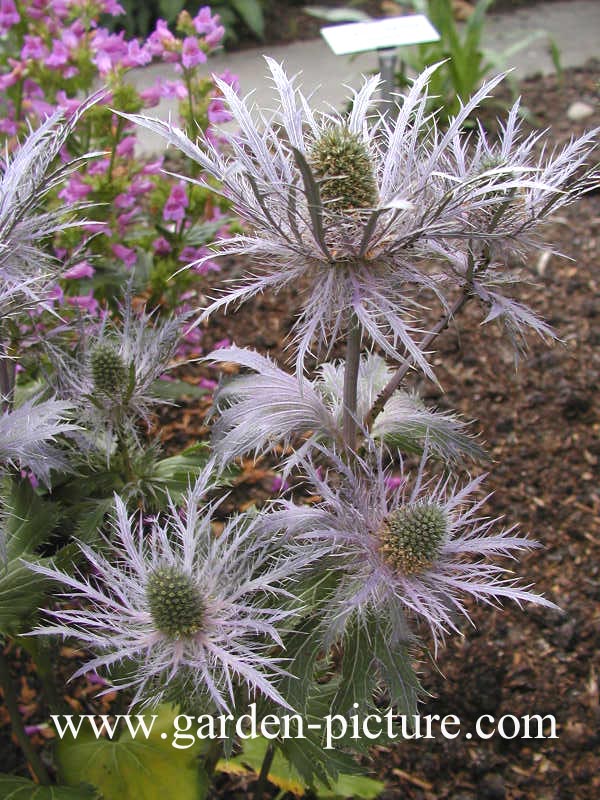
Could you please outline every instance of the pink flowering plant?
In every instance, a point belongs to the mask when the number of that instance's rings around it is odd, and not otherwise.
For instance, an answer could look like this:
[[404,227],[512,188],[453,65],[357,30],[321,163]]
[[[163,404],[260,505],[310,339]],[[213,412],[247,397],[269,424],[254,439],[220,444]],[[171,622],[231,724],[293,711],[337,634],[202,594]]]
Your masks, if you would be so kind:
[[[383,703],[395,714],[414,715],[420,694],[415,661],[425,647],[438,659],[446,637],[460,634],[475,601],[495,606],[509,601],[557,612],[557,605],[506,569],[504,560],[530,552],[538,542],[485,513],[484,448],[461,418],[429,408],[418,394],[414,378],[437,380],[431,357],[436,338],[468,304],[480,310],[484,323],[500,322],[518,358],[530,333],[552,340],[553,329],[511,294],[521,277],[514,264],[539,243],[548,216],[600,184],[597,167],[587,167],[599,133],[595,130],[551,153],[535,150],[542,134],[523,136],[515,103],[495,142],[481,128],[465,137],[463,124],[500,79],[485,85],[441,131],[427,113],[431,67],[414,81],[394,119],[373,107],[379,78],[369,78],[354,95],[350,115],[316,111],[277,62],[266,60],[279,98],[274,112],[256,113],[227,76],[215,84],[238,128],[217,138],[209,128],[194,141],[180,128],[138,113],[122,112],[116,124],[145,126],[190,157],[193,166],[163,186],[164,250],[185,227],[195,192],[217,191],[245,224],[238,234],[224,236],[208,251],[179,249],[192,270],[204,270],[216,255],[245,255],[250,272],[194,313],[158,319],[126,297],[119,316],[86,323],[75,350],[53,341],[44,344],[46,402],[55,402],[39,414],[39,439],[16,446],[19,417],[5,418],[0,429],[0,458],[13,477],[15,511],[3,541],[4,558],[14,572],[9,618],[1,629],[33,652],[50,709],[56,706],[44,642],[65,640],[84,648],[76,675],[89,675],[132,709],[150,709],[165,725],[191,717],[192,753],[179,760],[164,728],[144,749],[123,735],[105,756],[105,742],[65,736],[57,749],[58,775],[71,789],[86,784],[110,800],[178,791],[182,797],[208,798],[216,770],[252,767],[258,775],[253,796],[260,800],[280,761],[288,761],[297,786],[342,795],[339,776],[358,771],[353,755],[373,744],[342,725],[351,715],[379,714]],[[156,383],[179,351],[182,332],[215,312],[291,285],[298,289],[299,309],[290,344],[294,362],[290,370],[256,351],[231,345],[206,355],[206,363],[243,370],[221,384],[215,396],[211,447],[163,460],[145,440],[145,426],[160,398]],[[284,454],[282,485],[293,489],[262,507],[225,514],[223,486],[237,458],[262,453]],[[236,721],[250,706],[280,731],[238,757]],[[47,767],[31,746],[13,701],[11,719],[38,782],[51,783]],[[172,45],[162,26],[158,38],[184,71],[195,69],[194,44]],[[350,790],[353,796],[375,797],[383,785],[364,779]],[[28,466],[53,488],[34,487],[13,473]],[[326,717],[340,721],[342,730],[332,747],[322,724]],[[303,727],[299,736],[281,734],[289,714]],[[11,692],[4,655],[0,656],[0,678],[7,698]],[[66,200],[78,204],[90,198],[77,190]],[[36,591],[18,593],[24,574]],[[37,303],[15,284],[21,302]],[[125,236],[110,246],[128,248]]]
[[[105,86],[104,95],[76,128],[60,152],[65,161],[93,149],[104,153],[84,172],[75,172],[57,193],[56,203],[74,203],[85,200],[95,206],[88,216],[83,242],[80,231],[64,231],[54,244],[57,257],[79,255],[64,274],[65,303],[94,311],[97,300],[118,298],[122,284],[134,273],[137,292],[144,293],[151,305],[174,307],[186,291],[193,292],[198,283],[197,273],[187,272],[174,281],[170,280],[183,264],[206,253],[206,246],[218,232],[225,236],[229,225],[225,204],[216,202],[209,191],[176,183],[162,174],[164,158],[144,158],[135,128],[112,111],[139,112],[157,105],[162,99],[175,101],[182,123],[190,130],[201,128],[218,141],[218,124],[230,119],[212,79],[198,72],[225,35],[219,17],[203,6],[193,18],[185,11],[180,14],[173,32],[161,18],[145,41],[126,38],[124,32],[115,33],[100,25],[101,14],[117,18],[124,11],[117,2],[89,0],[83,2],[26,0],[15,5],[11,0],[4,0],[0,17],[0,131],[11,141],[58,108],[69,116],[77,110],[82,96],[89,95],[95,87]],[[130,70],[156,64],[166,65],[168,72],[141,91],[127,78]],[[227,72],[223,78],[236,87],[238,79]],[[210,263],[202,270],[209,273],[217,267]]]

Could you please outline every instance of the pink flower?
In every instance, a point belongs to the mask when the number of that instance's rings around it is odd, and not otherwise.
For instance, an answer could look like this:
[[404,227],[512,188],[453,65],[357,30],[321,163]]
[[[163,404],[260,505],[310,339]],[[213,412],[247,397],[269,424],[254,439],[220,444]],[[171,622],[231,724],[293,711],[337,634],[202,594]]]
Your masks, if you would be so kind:
[[76,173],[70,177],[65,186],[59,193],[58,197],[64,200],[68,203],[75,203],[83,199],[92,191],[92,187],[85,183],[83,181],[79,174]]
[[18,24],[20,21],[20,16],[13,1],[14,0],[0,0],[0,34],[5,34],[14,25]]
[[110,164],[108,157],[103,159],[99,159],[92,161],[90,165],[86,168],[89,175],[100,175],[106,173]]
[[227,69],[218,76],[220,80],[227,84],[238,94],[240,89],[239,80],[239,76]]
[[156,25],[155,31],[151,33],[145,45],[154,57],[160,58],[166,63],[175,62],[180,60],[176,51],[178,42],[169,29],[166,21],[162,19],[158,19]]
[[70,57],[70,52],[67,46],[61,40],[53,40],[52,45],[52,49],[49,55],[44,59],[44,65],[50,68],[56,68],[61,67],[67,64]]
[[120,236],[123,236],[126,229],[132,220],[134,218],[138,215],[139,211],[139,206],[136,205],[126,212],[125,212],[117,216],[117,222]]
[[155,184],[152,180],[141,175],[136,175],[131,184],[130,190],[133,195],[137,197],[147,193],[153,189]]
[[72,306],[86,311],[91,314],[96,314],[99,309],[99,302],[94,298],[92,289],[89,294],[85,295],[72,296],[66,298],[68,304]]
[[113,202],[114,207],[118,209],[129,209],[135,204],[136,200],[135,196],[129,191],[127,192],[118,194],[115,198]]
[[148,175],[153,175],[158,174],[161,170],[164,162],[164,158],[162,156],[155,161],[149,162],[143,166],[141,170],[141,174]]
[[182,100],[188,97],[188,90],[182,81],[172,81],[168,80],[163,83],[162,91],[163,97]]
[[112,251],[115,256],[124,263],[126,267],[130,268],[134,266],[137,260],[137,255],[135,250],[118,243],[111,246]]
[[210,32],[206,34],[205,39],[205,43],[210,46],[213,47],[220,43],[223,38],[225,34],[225,27],[218,25],[213,28]]
[[65,112],[66,116],[69,117],[78,110],[81,104],[80,100],[76,98],[69,98],[64,90],[59,90],[56,94],[56,102]]
[[112,16],[117,16],[125,14],[125,10],[119,3],[114,0],[103,0],[102,6],[102,10],[106,13]]
[[163,209],[163,220],[168,221],[181,222],[185,217],[185,210],[188,205],[187,191],[185,186],[181,181],[172,187],[171,192],[167,200]]
[[95,33],[92,40],[92,48],[97,53],[92,60],[97,67],[101,75],[105,75],[115,67],[120,65],[123,58],[128,55],[128,46],[124,39],[124,33],[122,30],[120,34],[110,34],[105,28],[100,28]]
[[122,63],[124,67],[134,67],[148,65],[152,60],[153,56],[150,48],[145,44],[141,46],[138,40],[133,39],[128,44],[127,54],[123,58]]
[[148,108],[155,107],[159,102],[163,94],[163,81],[159,78],[153,85],[145,89],[140,92],[140,97],[144,103],[144,107]]
[[84,260],[63,273],[62,277],[65,279],[77,279],[90,278],[95,274],[95,270],[88,260]]
[[42,60],[46,58],[48,54],[48,50],[40,36],[25,35],[24,40],[24,44],[21,51],[21,58],[24,60],[31,59],[38,60]]
[[207,111],[208,119],[211,124],[217,124],[227,122],[231,120],[232,116],[228,109],[227,110],[221,98],[214,98],[209,103]]
[[126,137],[117,145],[116,150],[116,155],[123,157],[133,157],[134,153],[135,147],[137,140],[135,134],[130,136]]
[[201,35],[209,32],[217,25],[220,20],[218,14],[213,17],[211,9],[209,6],[203,6],[198,12],[196,16],[193,20],[193,23],[196,30]]
[[165,237],[161,236],[153,241],[152,245],[156,254],[159,255],[166,255],[170,253],[172,249],[171,246]]
[[205,63],[207,59],[206,54],[200,48],[198,44],[198,38],[189,36],[183,40],[182,51],[182,64],[186,69],[190,69],[201,63]]

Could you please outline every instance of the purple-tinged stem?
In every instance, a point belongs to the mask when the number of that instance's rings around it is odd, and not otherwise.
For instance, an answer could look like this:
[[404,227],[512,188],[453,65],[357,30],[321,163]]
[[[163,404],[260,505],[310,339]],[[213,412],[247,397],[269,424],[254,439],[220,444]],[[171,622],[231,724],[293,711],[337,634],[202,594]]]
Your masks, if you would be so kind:
[[[378,396],[370,410],[365,418],[365,426],[370,430],[376,418],[383,409],[390,398],[398,388],[405,376],[413,365],[413,361],[409,356],[403,364],[392,377]],[[460,311],[471,297],[470,293],[464,291],[462,295],[458,298],[448,312],[441,318],[433,329],[424,337],[419,346],[422,351],[425,351],[432,343],[439,334],[447,328],[451,321]]]
[[356,447],[357,427],[356,417],[357,409],[357,398],[358,378],[362,332],[362,328],[356,315],[352,313],[349,322],[346,351],[346,359],[344,375],[343,398],[344,407],[343,414],[343,439],[346,446],[353,451]]

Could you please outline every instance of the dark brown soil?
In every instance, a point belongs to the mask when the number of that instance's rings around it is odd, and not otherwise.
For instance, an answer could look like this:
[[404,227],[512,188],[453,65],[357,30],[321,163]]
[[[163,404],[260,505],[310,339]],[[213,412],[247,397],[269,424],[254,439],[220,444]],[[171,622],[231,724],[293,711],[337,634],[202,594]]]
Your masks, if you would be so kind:
[[[563,342],[549,350],[537,340],[516,372],[506,343],[494,326],[479,327],[480,317],[467,308],[456,329],[448,330],[437,342],[436,366],[445,394],[432,386],[420,386],[427,399],[476,421],[494,459],[487,485],[495,493],[487,510],[530,533],[544,546],[514,567],[563,608],[564,614],[534,609],[472,607],[475,628],[465,627],[464,638],[453,638],[439,655],[436,667],[425,659],[421,667],[422,682],[431,695],[421,706],[421,714],[455,714],[461,719],[463,732],[475,730],[475,721],[481,714],[501,715],[552,714],[557,718],[559,739],[488,739],[422,740],[374,750],[367,769],[386,783],[385,800],[594,800],[600,796],[598,761],[600,710],[597,654],[600,644],[600,497],[599,493],[600,421],[597,399],[600,380],[600,322],[598,265],[600,261],[600,195],[591,193],[552,222],[546,238],[573,260],[535,253],[530,261],[532,283],[520,296],[554,326]],[[522,84],[524,101],[543,126],[552,125],[552,140],[559,144],[585,127],[568,121],[566,111],[574,99],[595,103],[597,109],[584,126],[600,125],[597,97],[600,64],[594,61],[584,69],[567,71],[559,84],[554,77],[533,79]],[[226,337],[285,360],[284,337],[293,322],[294,294],[259,298],[228,318],[215,318],[204,331],[205,350]],[[162,432],[167,445],[175,449],[205,432],[206,406],[195,403],[164,416]],[[270,496],[273,473],[269,464],[245,464],[231,502],[239,505]],[[21,701],[31,721],[45,718],[32,673],[18,661]],[[4,770],[25,772],[0,707],[0,761]],[[248,796],[245,786],[224,783],[217,796],[237,800]],[[77,714],[89,707],[81,686],[69,700]],[[197,366],[188,375],[197,378],[201,371]]]

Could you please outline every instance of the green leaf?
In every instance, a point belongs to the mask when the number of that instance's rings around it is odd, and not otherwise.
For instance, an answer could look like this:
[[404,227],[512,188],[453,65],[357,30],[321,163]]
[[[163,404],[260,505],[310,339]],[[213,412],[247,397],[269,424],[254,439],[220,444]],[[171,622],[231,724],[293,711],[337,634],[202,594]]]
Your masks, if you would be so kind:
[[171,797],[180,800],[202,800],[208,793],[208,779],[198,763],[198,758],[203,751],[204,744],[200,740],[187,750],[173,748],[171,741],[175,728],[174,720],[178,712],[170,706],[160,706],[154,713],[158,716],[147,739],[140,733],[134,740],[129,731],[124,732],[116,742],[105,738],[95,739],[91,731],[86,734],[81,733],[76,739],[65,737],[57,743],[56,752],[61,779],[70,786],[76,786],[84,781],[98,788],[104,800],[164,800]]
[[0,562],[0,632],[11,635],[15,635],[31,628],[31,622],[52,584],[47,578],[30,570],[21,560],[49,564],[49,559],[39,557],[36,552],[37,548],[49,539],[59,517],[58,506],[42,499],[35,494],[28,480],[11,480],[9,484],[11,488],[10,494],[3,499],[8,512],[8,518],[5,527],[5,557]]
[[262,7],[260,0],[230,0],[230,3],[240,17],[251,31],[260,38],[264,38],[264,17]]
[[[377,797],[385,788],[384,784],[362,775],[350,775],[340,774],[329,786],[318,780],[311,787],[306,783],[297,771],[283,755],[280,751],[276,750],[268,777],[270,782],[284,791],[303,796],[309,788],[314,790],[318,797],[333,800],[351,797],[371,800]],[[243,742],[243,752],[231,759],[219,762],[216,769],[231,774],[239,774],[245,772],[259,774],[269,742],[261,736]]]
[[204,396],[208,393],[207,389],[195,385],[182,380],[175,380],[171,381],[165,380],[157,380],[153,382],[150,390],[152,395],[161,399],[175,401],[187,396],[196,399]]
[[41,786],[28,779],[14,776],[0,774],[0,797],[4,800],[99,800],[99,796],[95,788],[82,786],[77,788],[62,786]]

